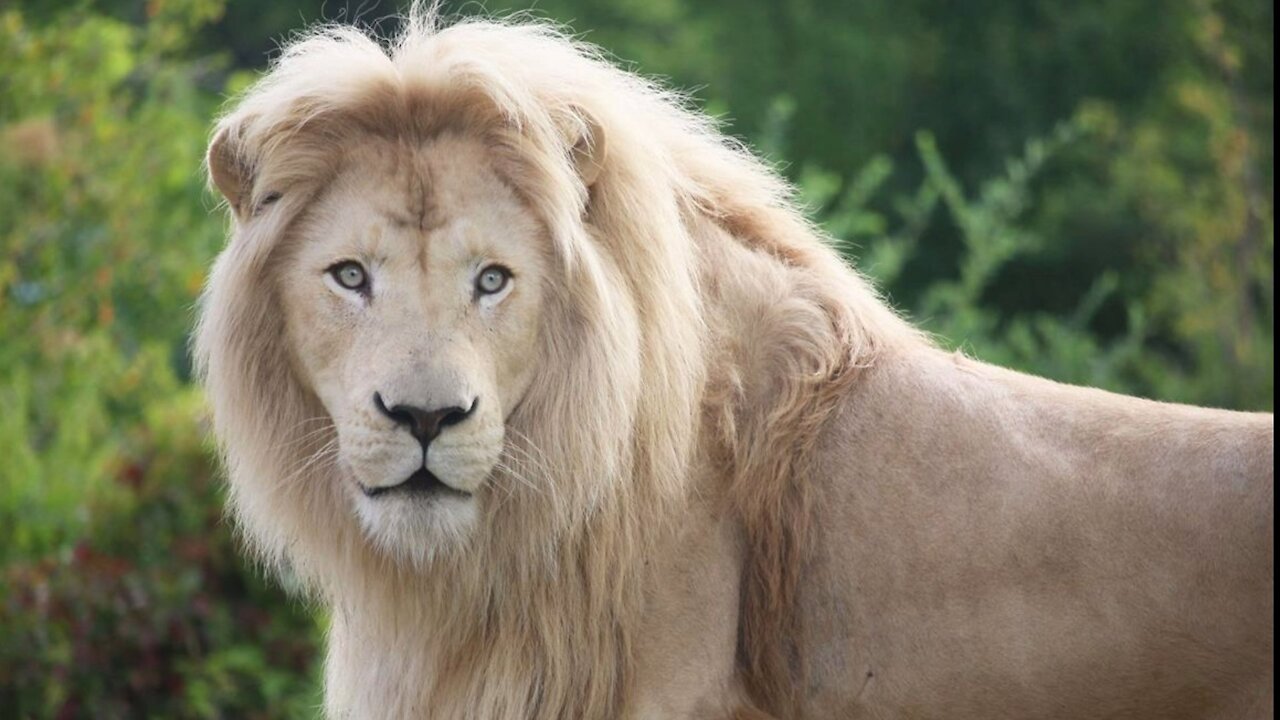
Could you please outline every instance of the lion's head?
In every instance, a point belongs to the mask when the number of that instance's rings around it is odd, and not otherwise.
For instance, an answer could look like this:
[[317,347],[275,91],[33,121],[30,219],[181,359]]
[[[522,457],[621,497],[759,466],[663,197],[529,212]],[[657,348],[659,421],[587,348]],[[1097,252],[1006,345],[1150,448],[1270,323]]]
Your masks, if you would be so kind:
[[[617,151],[605,151],[610,133],[639,136],[650,131],[604,96],[630,77],[583,57],[579,49],[544,28],[472,24],[435,32],[418,25],[392,54],[354,30],[331,29],[290,47],[269,75],[220,122],[208,154],[211,178],[232,209],[234,231],[209,280],[196,347],[228,464],[235,514],[267,559],[288,561],[322,585],[334,558],[373,553],[423,567],[440,558],[520,548],[537,557],[609,508],[676,497],[692,443],[702,381],[696,270],[679,232],[652,232],[679,223],[680,199],[642,178],[646,165],[664,161],[625,140]],[[686,121],[673,107],[667,122]]]

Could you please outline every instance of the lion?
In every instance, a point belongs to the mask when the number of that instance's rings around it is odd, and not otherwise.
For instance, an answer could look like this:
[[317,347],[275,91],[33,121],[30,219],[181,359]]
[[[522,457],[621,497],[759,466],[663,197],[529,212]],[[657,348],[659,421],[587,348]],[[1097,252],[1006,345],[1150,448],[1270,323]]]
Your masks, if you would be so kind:
[[1165,404],[1037,379],[946,352],[892,310],[799,211],[784,180],[677,95],[607,62],[599,51],[539,22],[472,19],[446,24],[419,10],[388,45],[352,27],[327,27],[298,38],[217,124],[206,159],[211,182],[226,200],[233,227],[203,294],[194,349],[229,481],[229,509],[255,558],[293,579],[328,610],[325,709],[330,718],[1269,718],[1273,659],[1273,417]]

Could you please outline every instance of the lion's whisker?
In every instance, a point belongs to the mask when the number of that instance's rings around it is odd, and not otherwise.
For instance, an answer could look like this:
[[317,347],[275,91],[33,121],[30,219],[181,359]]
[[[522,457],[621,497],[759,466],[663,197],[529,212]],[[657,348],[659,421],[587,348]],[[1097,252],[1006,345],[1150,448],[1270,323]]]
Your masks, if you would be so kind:
[[276,483],[281,486],[288,485],[304,473],[325,460],[337,457],[338,445],[336,438],[329,441],[304,459],[298,466]]
[[278,451],[290,448],[314,439],[323,435],[329,432],[333,432],[337,429],[330,422],[320,427],[313,428],[297,436],[273,446],[273,450]]
[[[508,429],[517,441],[522,440],[527,447],[523,446],[517,442],[509,442],[504,446],[504,454],[508,455],[513,464],[528,464],[533,471],[549,481],[545,485],[549,490],[553,503],[560,504],[554,480],[555,475],[550,471],[549,465],[540,453],[535,452],[535,447],[524,434],[513,428]],[[527,477],[519,477],[532,487],[533,483]]]
[[499,462],[495,467],[526,487],[539,494],[543,493],[542,489],[540,488],[513,466],[505,463]]

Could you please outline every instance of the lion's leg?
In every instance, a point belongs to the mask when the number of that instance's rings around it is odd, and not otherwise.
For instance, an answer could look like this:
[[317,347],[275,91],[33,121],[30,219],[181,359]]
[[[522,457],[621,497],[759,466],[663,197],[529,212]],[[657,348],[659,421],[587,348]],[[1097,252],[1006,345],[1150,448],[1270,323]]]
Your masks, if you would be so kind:
[[741,704],[742,694],[735,678],[740,541],[734,523],[701,507],[689,510],[687,521],[675,525],[682,529],[656,553],[651,566],[644,620],[637,636],[635,694],[628,716],[636,718],[725,718],[728,710]]

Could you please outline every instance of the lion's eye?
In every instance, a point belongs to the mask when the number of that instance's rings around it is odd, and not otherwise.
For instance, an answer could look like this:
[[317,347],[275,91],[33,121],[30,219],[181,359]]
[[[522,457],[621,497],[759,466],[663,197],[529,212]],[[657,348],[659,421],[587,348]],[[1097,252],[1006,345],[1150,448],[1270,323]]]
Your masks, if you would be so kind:
[[350,290],[361,291],[367,290],[368,284],[368,276],[366,271],[360,263],[353,261],[345,261],[330,267],[328,271],[340,286]]
[[505,267],[498,265],[489,265],[480,272],[476,279],[475,285],[478,293],[483,294],[495,294],[503,290],[507,285],[511,277],[510,271]]

